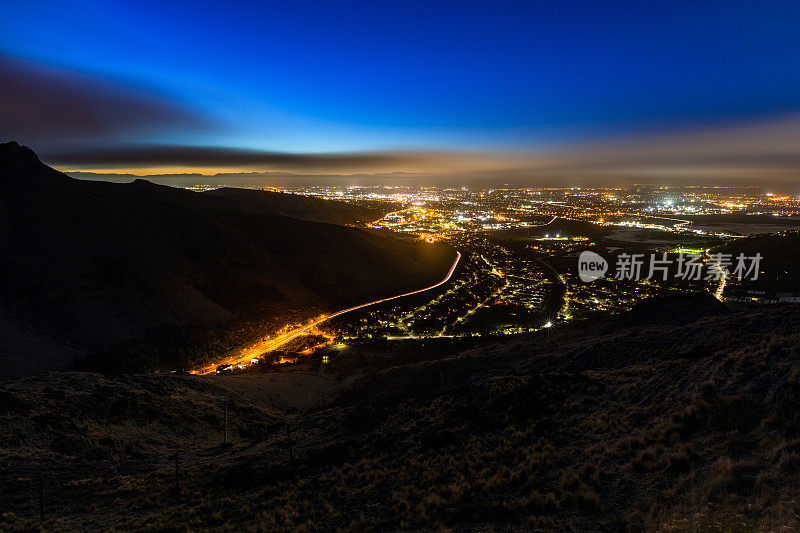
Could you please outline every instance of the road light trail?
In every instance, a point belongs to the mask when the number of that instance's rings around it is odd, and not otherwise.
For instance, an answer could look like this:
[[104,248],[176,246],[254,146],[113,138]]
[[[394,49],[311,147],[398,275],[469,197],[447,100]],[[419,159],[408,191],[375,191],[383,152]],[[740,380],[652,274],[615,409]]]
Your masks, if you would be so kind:
[[421,289],[390,297],[363,304],[339,311],[320,320],[320,322],[331,319],[346,313],[374,305],[388,301],[420,293],[434,289],[448,282],[452,276],[461,258],[460,252],[457,252],[457,256],[446,276],[443,280],[434,285]]
[[717,257],[709,253],[710,249],[704,251],[709,258],[714,264],[719,274],[719,284],[714,294],[715,298],[723,302],[723,295],[726,285],[728,277],[728,273],[726,268],[718,261]]
[[444,279],[431,286],[348,308],[329,315],[324,315],[303,326],[289,331],[275,338],[260,342],[254,346],[245,349],[236,355],[191,371],[191,373],[204,375],[214,373],[218,366],[250,364],[252,359],[274,350],[284,345],[322,323],[347,313],[389,301],[429,291],[447,283],[451,278],[462,256],[460,252],[457,252],[456,258]]
[[555,221],[558,217],[557,215],[553,215],[553,218],[549,221],[543,224],[542,224],[535,226],[526,226],[526,228],[530,228],[543,227],[549,225]]

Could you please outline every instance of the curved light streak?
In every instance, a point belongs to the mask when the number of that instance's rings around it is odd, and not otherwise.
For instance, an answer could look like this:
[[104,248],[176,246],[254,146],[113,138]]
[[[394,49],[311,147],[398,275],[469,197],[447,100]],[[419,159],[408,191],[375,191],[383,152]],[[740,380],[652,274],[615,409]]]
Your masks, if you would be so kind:
[[191,373],[204,375],[214,373],[217,367],[224,365],[232,365],[249,364],[251,360],[265,353],[275,350],[320,324],[347,313],[385,302],[432,290],[448,282],[451,278],[462,256],[457,250],[457,255],[445,278],[439,282],[428,287],[385,298],[348,308],[329,315],[323,315],[310,323],[290,331],[273,339],[266,340],[242,351],[237,355],[215,363],[206,365],[200,368],[191,371]]

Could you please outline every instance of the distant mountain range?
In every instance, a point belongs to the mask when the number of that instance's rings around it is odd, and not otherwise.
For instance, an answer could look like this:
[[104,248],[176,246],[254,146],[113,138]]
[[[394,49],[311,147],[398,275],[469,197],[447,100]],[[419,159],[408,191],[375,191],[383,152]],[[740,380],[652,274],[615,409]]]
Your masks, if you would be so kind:
[[0,354],[7,359],[5,375],[18,375],[39,366],[51,366],[85,353],[104,349],[121,340],[135,338],[164,325],[215,327],[238,319],[259,320],[272,317],[279,322],[412,288],[440,279],[455,253],[446,247],[416,244],[339,225],[381,217],[380,210],[357,207],[340,202],[251,190],[224,189],[205,194],[140,181],[115,183],[73,179],[41,163],[33,151],[14,142],[0,145],[0,273]]

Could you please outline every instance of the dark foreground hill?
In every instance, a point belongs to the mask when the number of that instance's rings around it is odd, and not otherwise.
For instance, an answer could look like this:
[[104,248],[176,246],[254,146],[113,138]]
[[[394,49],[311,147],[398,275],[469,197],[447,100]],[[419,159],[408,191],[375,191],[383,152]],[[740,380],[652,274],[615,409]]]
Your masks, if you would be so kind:
[[[134,376],[113,380],[90,374],[54,374],[14,382],[0,387],[0,483],[9,489],[0,494],[0,529],[33,529],[37,520],[38,471],[45,469],[49,528],[75,529],[364,530],[743,530],[797,530],[800,508],[800,308],[779,306],[732,313],[695,316],[691,319],[623,326],[616,320],[581,323],[479,347],[449,358],[361,373],[334,386],[342,392],[333,400],[297,413],[279,410],[267,397],[287,374],[272,374],[261,395],[238,395],[229,378],[205,379],[175,376]],[[230,399],[230,446],[222,446],[223,399]],[[181,450],[180,491],[175,491],[173,452]],[[331,379],[328,374],[305,374],[304,379]]]
[[[0,378],[14,374],[20,360],[35,361],[42,354],[29,346],[47,346],[47,364],[59,359],[52,351],[62,345],[62,363],[72,359],[76,352],[99,352],[122,340],[152,336],[167,326],[209,328],[236,322],[266,324],[257,332],[263,335],[270,323],[277,326],[304,319],[314,314],[438,281],[448,269],[454,253],[445,247],[412,244],[352,228],[301,220],[297,216],[349,218],[355,211],[336,202],[273,198],[277,213],[292,213],[293,217],[268,214],[267,200],[258,195],[260,209],[244,209],[236,201],[237,194],[209,195],[152,184],[143,180],[122,184],[75,180],[42,164],[33,152],[14,143],[0,145],[0,289],[0,331],[5,332],[0,348],[4,358]],[[170,331],[160,335],[172,341],[178,336]]]

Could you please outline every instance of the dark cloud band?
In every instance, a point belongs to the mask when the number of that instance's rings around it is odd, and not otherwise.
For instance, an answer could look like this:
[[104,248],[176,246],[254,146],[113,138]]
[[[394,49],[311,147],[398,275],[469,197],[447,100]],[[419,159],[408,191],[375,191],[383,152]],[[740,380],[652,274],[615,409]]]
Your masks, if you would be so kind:
[[218,167],[273,169],[309,169],[350,170],[368,168],[389,168],[434,160],[436,156],[432,154],[409,152],[378,152],[322,154],[300,154],[237,149],[216,147],[178,146],[127,146],[107,149],[57,152],[43,154],[43,159],[55,165],[85,168],[140,168],[165,166],[176,167]]
[[200,130],[211,126],[206,120],[165,97],[154,92],[70,71],[48,67],[0,53],[0,139],[17,139],[30,145],[61,144],[128,136],[133,133],[160,130]]

